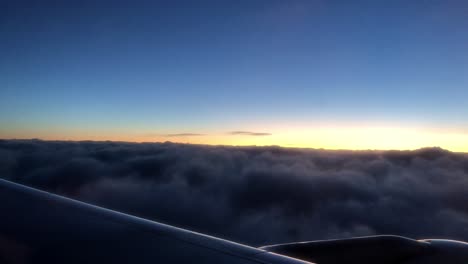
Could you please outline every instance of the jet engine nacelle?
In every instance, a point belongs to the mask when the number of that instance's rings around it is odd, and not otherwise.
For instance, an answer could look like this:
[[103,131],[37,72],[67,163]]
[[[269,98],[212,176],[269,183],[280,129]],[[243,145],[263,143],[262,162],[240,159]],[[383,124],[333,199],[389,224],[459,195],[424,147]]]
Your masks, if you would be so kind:
[[427,253],[420,256],[416,257],[412,260],[405,262],[405,264],[464,264],[468,263],[468,243],[459,241],[452,240],[436,239],[427,239],[423,240],[418,240],[423,243],[428,243],[428,247],[429,249]]
[[430,239],[416,240],[399,236],[384,235],[380,236],[361,237],[355,238],[304,242],[274,245],[262,247],[265,250],[289,256],[319,264],[337,264],[341,263],[352,264],[373,264],[377,263],[382,264],[468,264],[468,243],[459,241],[438,239]]

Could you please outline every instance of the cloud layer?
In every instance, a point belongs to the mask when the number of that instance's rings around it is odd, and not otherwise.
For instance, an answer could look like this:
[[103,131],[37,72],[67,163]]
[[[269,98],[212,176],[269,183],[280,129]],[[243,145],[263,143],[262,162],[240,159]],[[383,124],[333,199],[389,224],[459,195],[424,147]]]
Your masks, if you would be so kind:
[[468,156],[434,148],[409,151],[369,152],[306,150],[271,147],[216,147],[166,143],[67,142],[23,141],[0,140],[0,175],[4,178],[107,207],[170,224],[229,239],[254,245],[260,245],[285,242],[379,234],[398,234],[416,238],[439,237],[468,240]]
[[231,135],[236,135],[253,136],[268,136],[272,135],[271,133],[259,132],[243,131],[232,131],[228,133]]

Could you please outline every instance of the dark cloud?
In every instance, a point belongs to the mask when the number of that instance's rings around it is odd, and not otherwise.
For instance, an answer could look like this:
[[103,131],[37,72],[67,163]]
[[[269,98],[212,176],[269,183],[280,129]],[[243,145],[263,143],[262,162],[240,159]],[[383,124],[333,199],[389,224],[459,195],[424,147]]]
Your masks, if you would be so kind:
[[270,133],[258,132],[242,131],[232,131],[228,133],[231,135],[238,135],[255,136],[268,136],[273,135]]
[[198,136],[203,136],[206,134],[192,133],[176,133],[174,134],[163,134],[163,136],[170,137],[181,137]]
[[34,140],[2,140],[0,144],[0,173],[4,178],[128,213],[249,244],[260,245],[284,242],[380,234],[397,234],[416,238],[439,237],[468,240],[468,206],[465,199],[468,189],[468,156],[435,148],[407,151],[370,152],[366,151],[332,151],[293,149],[274,147],[214,147],[167,143],[77,142],[50,142]]

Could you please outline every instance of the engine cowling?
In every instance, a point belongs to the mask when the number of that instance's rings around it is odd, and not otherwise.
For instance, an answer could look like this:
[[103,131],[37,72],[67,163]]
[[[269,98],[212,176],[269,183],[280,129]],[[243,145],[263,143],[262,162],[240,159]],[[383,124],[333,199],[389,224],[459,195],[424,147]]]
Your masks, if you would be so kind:
[[419,241],[429,244],[430,252],[413,260],[409,261],[404,264],[463,264],[468,263],[468,243],[460,241],[439,239],[425,239]]
[[416,240],[399,236],[393,236],[385,235],[381,236],[362,237],[345,239],[314,241],[274,245],[262,247],[265,250],[312,262],[320,264],[373,264],[377,263],[382,264],[468,264],[468,243],[459,241],[438,239],[430,239]]

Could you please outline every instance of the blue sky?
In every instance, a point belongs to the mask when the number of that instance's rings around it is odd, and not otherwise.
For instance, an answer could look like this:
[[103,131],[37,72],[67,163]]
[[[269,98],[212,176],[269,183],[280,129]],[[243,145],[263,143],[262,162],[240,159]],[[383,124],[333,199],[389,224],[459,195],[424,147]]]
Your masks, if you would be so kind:
[[[468,126],[468,29],[468,4],[464,1],[249,1],[57,1],[1,1],[0,13],[0,137],[24,137],[67,138],[67,133],[75,133],[73,138],[86,139],[91,133],[112,134],[112,138],[132,139],[128,134],[201,133],[222,133],[234,130],[285,130],[297,123],[310,127],[322,124],[344,127],[350,123],[382,124],[401,127],[422,126],[429,129],[454,129],[463,134]],[[80,131],[89,131],[80,137]]]

